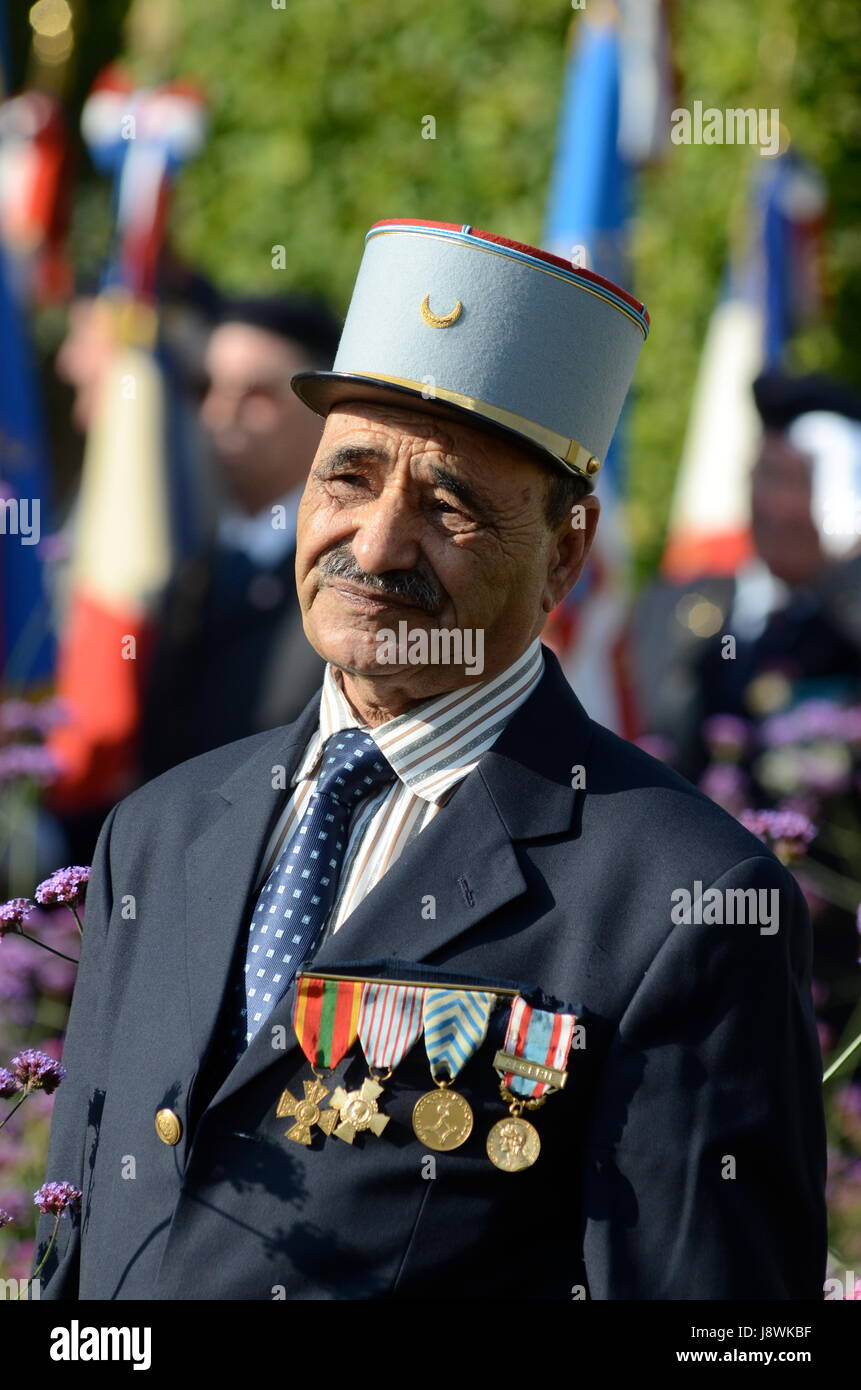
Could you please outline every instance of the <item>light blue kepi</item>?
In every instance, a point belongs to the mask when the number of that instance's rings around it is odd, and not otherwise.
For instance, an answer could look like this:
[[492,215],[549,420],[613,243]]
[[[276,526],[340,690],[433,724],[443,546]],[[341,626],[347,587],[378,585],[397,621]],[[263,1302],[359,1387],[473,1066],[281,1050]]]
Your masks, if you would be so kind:
[[291,381],[295,392],[319,415],[347,401],[375,401],[408,406],[411,397],[422,412],[446,416],[517,441],[592,485],[607,453],[650,321],[644,306],[621,288],[548,252],[465,225],[398,219],[376,223],[367,234],[364,253],[332,371],[299,372]]

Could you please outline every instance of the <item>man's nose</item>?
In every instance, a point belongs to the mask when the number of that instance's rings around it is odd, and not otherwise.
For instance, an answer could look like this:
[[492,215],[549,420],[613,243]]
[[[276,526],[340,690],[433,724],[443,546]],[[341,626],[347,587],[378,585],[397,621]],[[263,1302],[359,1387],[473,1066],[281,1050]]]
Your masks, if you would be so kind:
[[358,519],[358,527],[352,541],[352,549],[359,564],[368,572],[378,574],[391,570],[411,570],[421,558],[421,548],[419,539],[420,519],[409,499],[401,488],[384,488],[376,498],[362,507]]

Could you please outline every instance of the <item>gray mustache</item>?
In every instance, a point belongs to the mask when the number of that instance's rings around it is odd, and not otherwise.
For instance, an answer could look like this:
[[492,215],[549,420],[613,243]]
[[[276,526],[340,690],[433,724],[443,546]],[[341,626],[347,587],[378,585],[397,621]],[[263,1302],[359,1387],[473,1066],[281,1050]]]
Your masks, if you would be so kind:
[[383,596],[404,600],[431,613],[440,607],[441,593],[438,583],[430,576],[416,569],[409,571],[387,571],[379,575],[367,573],[358,565],[350,550],[331,551],[318,563],[318,571],[324,578],[340,578],[362,586]]

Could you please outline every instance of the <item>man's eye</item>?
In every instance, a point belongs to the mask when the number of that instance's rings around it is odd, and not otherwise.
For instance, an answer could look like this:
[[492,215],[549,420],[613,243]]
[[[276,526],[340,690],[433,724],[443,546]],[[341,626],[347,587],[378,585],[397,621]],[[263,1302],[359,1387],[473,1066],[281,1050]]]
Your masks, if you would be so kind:
[[328,481],[332,484],[336,484],[343,483],[349,486],[361,486],[365,484],[365,479],[359,475],[342,473],[331,476]]
[[443,499],[437,499],[435,509],[440,512],[446,512],[461,516],[465,515],[457,507]]

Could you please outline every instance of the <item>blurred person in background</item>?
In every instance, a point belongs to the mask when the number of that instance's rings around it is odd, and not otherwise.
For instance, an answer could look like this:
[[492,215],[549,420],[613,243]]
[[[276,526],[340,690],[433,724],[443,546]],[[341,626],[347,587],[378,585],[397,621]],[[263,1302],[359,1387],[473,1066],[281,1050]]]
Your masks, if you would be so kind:
[[207,381],[199,418],[211,444],[213,476],[220,509],[214,533],[204,549],[180,566],[165,594],[146,692],[140,759],[140,780],[147,780],[186,759],[241,737],[292,721],[322,682],[323,663],[305,638],[294,580],[296,515],[305,480],[323,428],[319,420],[303,408],[289,385],[297,371],[330,368],[337,346],[340,326],[326,307],[315,299],[293,296],[226,299],[208,344],[205,363]]
[[841,384],[820,375],[793,378],[772,372],[757,379],[752,390],[764,430],[751,475],[751,528],[754,556],[733,576],[706,575],[684,585],[659,579],[647,587],[636,606],[633,623],[633,648],[644,729],[672,742],[674,766],[692,779],[698,778],[709,760],[702,726],[711,716],[729,714],[755,723],[808,698],[859,699],[861,683],[861,400]]
[[92,425],[100,382],[115,350],[115,340],[111,317],[102,311],[95,286],[82,282],[69,306],[65,335],[55,356],[55,369],[59,379],[72,389],[71,419],[76,431],[85,435]]

